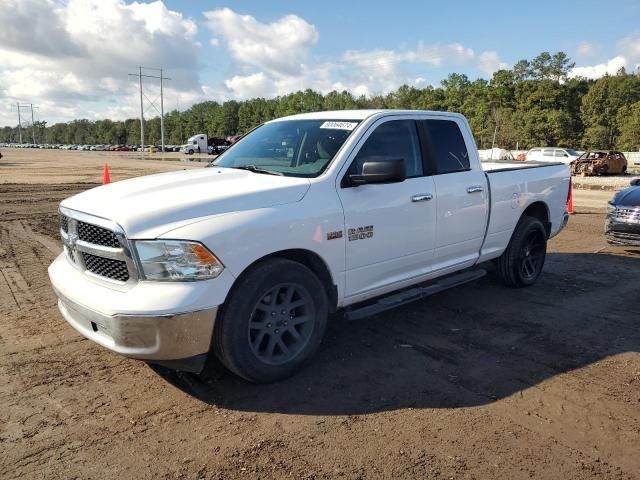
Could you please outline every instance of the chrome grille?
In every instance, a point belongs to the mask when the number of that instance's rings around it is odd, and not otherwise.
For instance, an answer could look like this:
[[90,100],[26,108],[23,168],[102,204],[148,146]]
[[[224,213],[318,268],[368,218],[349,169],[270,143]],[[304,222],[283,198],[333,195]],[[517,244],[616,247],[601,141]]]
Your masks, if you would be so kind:
[[91,224],[80,221],[77,224],[78,238],[83,241],[96,245],[107,246],[113,248],[119,248],[120,245],[116,236],[115,233],[107,229]]
[[124,290],[128,288],[138,279],[137,270],[129,249],[129,244],[121,227],[112,221],[60,207],[59,217],[60,225],[60,232],[68,261],[80,271],[90,273],[92,278],[106,282],[114,288]]
[[58,214],[59,218],[59,222],[61,230],[66,233],[67,231],[68,233],[68,217],[64,215],[61,213]]
[[83,252],[82,255],[86,269],[92,273],[118,281],[125,282],[129,279],[128,269],[125,261],[111,259],[97,256]]
[[617,207],[614,212],[615,218],[620,220],[635,221],[640,221],[640,209],[632,208],[625,208]]

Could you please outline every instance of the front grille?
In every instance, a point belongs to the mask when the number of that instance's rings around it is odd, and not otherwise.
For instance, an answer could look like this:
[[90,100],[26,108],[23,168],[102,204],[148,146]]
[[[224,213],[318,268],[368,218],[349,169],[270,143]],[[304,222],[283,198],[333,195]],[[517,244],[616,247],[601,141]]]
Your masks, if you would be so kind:
[[614,213],[615,218],[621,220],[625,220],[640,221],[640,209],[628,208],[623,208],[617,207]]
[[92,224],[79,221],[77,224],[78,237],[79,239],[88,243],[115,248],[119,248],[120,245],[115,233],[105,228],[96,226]]
[[64,215],[60,213],[59,214],[59,220],[60,228],[66,233],[68,233],[68,228],[69,218]]
[[82,272],[88,272],[103,278],[123,283],[127,283],[138,278],[135,268],[128,249],[128,244],[120,227],[114,222],[86,214],[62,208],[59,214],[60,231],[64,245],[67,259],[74,267]]
[[123,282],[129,281],[129,275],[126,262],[97,256],[83,252],[82,254],[87,270],[97,275]]

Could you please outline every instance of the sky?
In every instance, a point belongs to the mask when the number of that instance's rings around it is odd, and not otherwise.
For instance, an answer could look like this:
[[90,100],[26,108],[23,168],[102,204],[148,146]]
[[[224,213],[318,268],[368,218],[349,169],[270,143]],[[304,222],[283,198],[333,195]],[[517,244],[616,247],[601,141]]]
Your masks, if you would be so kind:
[[[418,86],[438,85],[450,72],[464,73],[470,78],[489,78],[496,69],[508,68],[521,59],[530,59],[543,51],[565,51],[576,64],[570,75],[598,78],[623,66],[630,72],[640,68],[640,1],[546,1],[527,2],[503,1],[428,1],[244,0],[229,2],[206,0],[160,0],[151,2],[119,0],[0,0],[0,126],[17,124],[17,102],[36,104],[35,117],[50,124],[84,117],[92,120],[138,118],[140,103],[137,79],[127,74],[136,73],[138,65],[162,69],[166,77],[164,111],[188,109],[195,102],[265,97],[269,98],[308,88],[323,92],[349,90],[355,95],[385,94],[403,84]],[[159,81],[143,78],[145,117],[159,115]],[[158,76],[158,71],[149,69],[142,73]]]

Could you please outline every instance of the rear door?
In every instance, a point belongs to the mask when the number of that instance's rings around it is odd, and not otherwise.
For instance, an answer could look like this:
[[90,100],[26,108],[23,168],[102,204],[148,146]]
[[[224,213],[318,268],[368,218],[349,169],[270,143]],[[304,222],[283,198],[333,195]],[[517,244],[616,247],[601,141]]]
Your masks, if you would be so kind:
[[[361,299],[396,288],[403,282],[421,277],[430,271],[435,239],[435,221],[434,182],[431,176],[426,175],[416,121],[410,117],[385,117],[372,125],[360,141],[347,165],[347,169],[338,176],[338,192],[344,211],[346,232],[346,286],[345,297]],[[362,164],[370,156],[404,158],[407,175],[407,180],[396,183],[347,186],[344,180],[347,175],[361,173]]]
[[468,127],[460,119],[446,118],[425,120],[420,122],[426,141],[430,167],[433,171],[436,195],[436,229],[433,267],[434,271],[451,267],[462,268],[475,262],[482,244],[488,219],[488,202],[487,181],[483,171],[479,167],[479,162],[477,158],[470,159],[470,152],[476,152],[473,140],[470,136]]

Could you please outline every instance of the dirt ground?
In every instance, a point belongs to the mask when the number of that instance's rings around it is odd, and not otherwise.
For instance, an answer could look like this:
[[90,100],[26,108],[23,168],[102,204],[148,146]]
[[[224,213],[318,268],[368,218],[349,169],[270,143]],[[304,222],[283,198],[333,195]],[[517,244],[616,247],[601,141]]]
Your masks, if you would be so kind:
[[640,249],[607,246],[603,238],[604,207],[611,192],[575,192],[576,211],[567,229],[550,243],[545,271],[536,286],[522,290],[506,289],[490,277],[360,322],[333,321],[317,358],[295,378],[268,386],[251,386],[212,364],[205,377],[174,373],[113,354],[78,335],[59,315],[45,269],[60,250],[55,212],[59,200],[98,184],[107,157],[114,180],[144,173],[202,166],[181,163],[131,159],[114,153],[3,150],[0,174],[0,479],[77,479],[390,478],[485,479],[502,478],[613,479],[640,478]]

